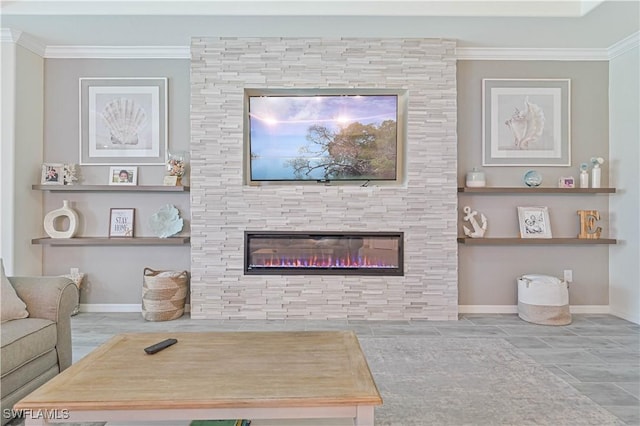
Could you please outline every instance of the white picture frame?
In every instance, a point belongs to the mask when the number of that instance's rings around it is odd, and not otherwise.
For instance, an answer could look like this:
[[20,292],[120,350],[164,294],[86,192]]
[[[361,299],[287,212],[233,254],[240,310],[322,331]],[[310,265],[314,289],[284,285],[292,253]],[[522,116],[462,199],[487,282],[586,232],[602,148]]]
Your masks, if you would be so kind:
[[138,175],[138,166],[121,165],[123,166],[111,166],[109,169],[108,185],[128,185],[133,186],[137,185]]
[[482,80],[482,166],[571,166],[571,112],[570,103],[571,79],[494,79],[488,78]]
[[168,79],[163,77],[149,78],[134,78],[79,78],[80,165],[112,164],[157,165],[164,165],[167,149],[167,89]]
[[561,176],[558,181],[558,187],[561,188],[575,188],[576,182],[574,177],[572,176]]
[[520,238],[552,238],[551,226],[549,216],[548,207],[541,207],[537,206],[531,207],[519,206],[517,207],[520,232]]
[[135,208],[110,208],[109,238],[134,238]]
[[58,163],[43,163],[41,173],[41,185],[64,185],[64,164]]

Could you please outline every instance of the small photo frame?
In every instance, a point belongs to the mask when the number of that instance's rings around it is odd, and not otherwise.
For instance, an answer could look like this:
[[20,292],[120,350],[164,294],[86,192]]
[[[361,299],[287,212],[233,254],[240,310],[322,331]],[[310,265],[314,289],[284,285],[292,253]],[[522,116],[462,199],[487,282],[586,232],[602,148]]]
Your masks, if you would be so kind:
[[41,180],[41,184],[46,185],[64,185],[64,164],[54,163],[44,163],[42,166]]
[[570,176],[571,177],[560,177],[558,183],[558,187],[561,188],[575,188],[575,181],[574,177]]
[[166,186],[177,186],[178,184],[178,176],[164,176],[163,181],[163,185]]
[[136,166],[130,166],[111,166],[109,170],[109,185],[137,185],[138,169]]
[[110,215],[109,238],[133,238],[134,234],[134,230],[135,208],[110,208]]
[[517,207],[520,231],[520,238],[552,238],[549,215],[548,211],[548,207]]

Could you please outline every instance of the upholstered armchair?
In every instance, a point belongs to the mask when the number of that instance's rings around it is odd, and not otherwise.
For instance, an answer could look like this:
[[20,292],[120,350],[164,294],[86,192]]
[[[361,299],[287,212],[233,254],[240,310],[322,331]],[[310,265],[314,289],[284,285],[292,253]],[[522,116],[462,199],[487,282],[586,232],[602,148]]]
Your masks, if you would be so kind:
[[[8,412],[16,402],[71,365],[72,360],[71,329],[70,316],[78,301],[78,289],[71,279],[60,277],[5,277],[2,270],[2,323],[0,327],[1,341],[1,392],[2,426],[10,420]],[[16,312],[15,319],[6,317],[10,312]],[[19,301],[23,302],[29,316],[25,317],[24,309]],[[11,301],[15,302],[13,306],[8,306]],[[10,288],[16,290],[14,295]]]

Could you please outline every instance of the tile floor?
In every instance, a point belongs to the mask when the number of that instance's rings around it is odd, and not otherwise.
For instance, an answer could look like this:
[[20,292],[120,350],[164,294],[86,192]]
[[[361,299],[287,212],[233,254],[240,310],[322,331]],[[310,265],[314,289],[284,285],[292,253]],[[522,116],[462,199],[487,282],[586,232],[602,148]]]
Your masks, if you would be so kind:
[[524,352],[555,375],[569,383],[580,392],[616,416],[627,425],[640,425],[640,326],[610,315],[573,315],[573,324],[566,326],[543,326],[526,323],[513,314],[462,314],[459,321],[358,321],[336,320],[321,321],[311,320],[192,320],[186,315],[178,320],[163,322],[145,322],[139,313],[81,313],[72,318],[74,362],[81,358],[115,334],[125,332],[188,331],[297,330],[353,329],[360,337],[406,335],[428,337],[481,337],[502,338]]

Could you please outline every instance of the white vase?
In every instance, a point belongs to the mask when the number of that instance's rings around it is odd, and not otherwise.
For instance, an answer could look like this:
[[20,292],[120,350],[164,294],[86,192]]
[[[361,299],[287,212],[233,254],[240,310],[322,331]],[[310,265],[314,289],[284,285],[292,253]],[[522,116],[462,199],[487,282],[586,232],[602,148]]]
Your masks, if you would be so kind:
[[589,186],[589,175],[587,171],[586,170],[582,170],[580,176],[580,188],[588,188]]
[[592,169],[592,188],[600,188],[601,182],[601,169],[599,165],[595,165]]
[[[68,200],[63,200],[63,207],[52,211],[47,214],[44,219],[44,228],[46,233],[52,238],[71,238],[76,234],[78,226],[78,216],[75,210],[70,207]],[[67,217],[69,221],[69,225],[67,230],[57,230],[55,227],[56,220],[62,217]]]

